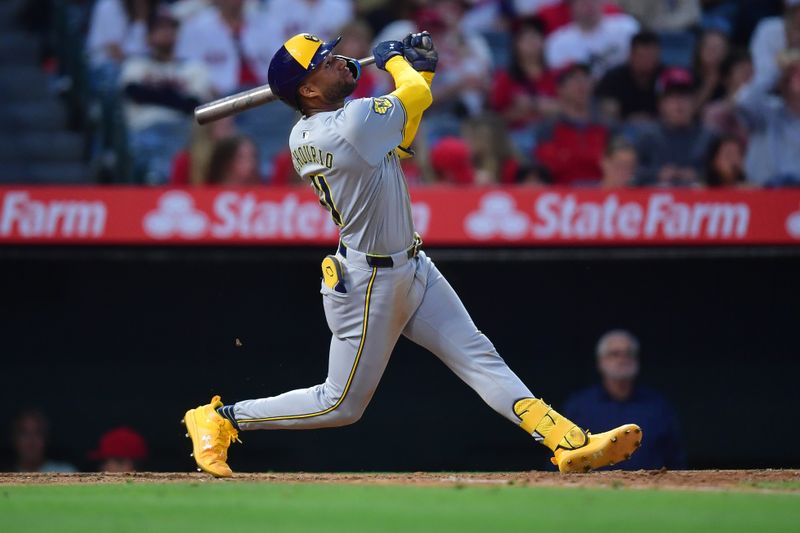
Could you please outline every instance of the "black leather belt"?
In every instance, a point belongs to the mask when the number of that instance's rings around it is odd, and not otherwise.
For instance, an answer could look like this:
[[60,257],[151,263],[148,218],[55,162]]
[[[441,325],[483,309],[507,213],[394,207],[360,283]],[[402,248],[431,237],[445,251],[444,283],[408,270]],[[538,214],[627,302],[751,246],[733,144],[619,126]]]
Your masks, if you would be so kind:
[[[395,265],[392,257],[383,255],[365,254],[368,265],[374,268],[391,268]],[[406,251],[408,259],[411,259],[417,256],[422,244],[422,240],[419,234],[415,233],[414,242]],[[338,252],[342,257],[347,257],[347,248],[341,240],[339,241]]]

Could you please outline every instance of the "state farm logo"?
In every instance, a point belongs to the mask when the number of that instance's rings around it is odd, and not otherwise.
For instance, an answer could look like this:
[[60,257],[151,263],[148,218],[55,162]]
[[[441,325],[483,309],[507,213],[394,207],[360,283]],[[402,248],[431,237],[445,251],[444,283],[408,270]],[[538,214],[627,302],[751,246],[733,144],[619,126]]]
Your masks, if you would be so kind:
[[12,191],[5,194],[0,205],[0,237],[49,238],[100,238],[105,234],[107,219],[107,208],[105,202],[99,201],[52,199],[34,199],[27,191]]
[[[274,199],[264,199],[251,192],[224,191],[214,195],[210,210],[199,207],[191,193],[175,190],[166,192],[159,197],[156,208],[146,214],[142,219],[142,228],[149,237],[162,240],[172,238],[191,240],[210,238],[223,240],[234,239],[288,240],[293,239],[309,240],[332,239],[337,238],[339,229],[331,219],[329,212],[323,209],[316,200],[303,200],[294,192]],[[430,219],[430,208],[426,203],[412,205],[412,215],[419,231],[423,232],[427,229]]]
[[[585,200],[572,193],[547,192],[537,196],[530,212],[519,210],[513,197],[503,192],[492,192],[482,196],[479,209],[466,217],[464,223],[465,233],[474,238],[484,240],[497,237],[513,240],[521,240],[531,236],[543,240],[587,240],[654,239],[674,240],[687,239],[742,239],[747,236],[751,217],[750,208],[746,203],[736,202],[681,201],[668,193],[655,193],[636,201],[621,202],[615,193],[598,200]],[[800,239],[800,212],[797,217],[786,222],[789,232],[795,231]]]
[[160,197],[157,209],[147,214],[144,219],[143,226],[146,233],[153,238],[162,239],[177,236],[189,239],[195,239],[201,237],[206,231],[208,224],[208,217],[202,212],[195,208],[192,196],[187,193],[179,191],[170,191]]
[[792,237],[796,239],[800,239],[800,210],[791,213],[787,218],[786,223],[786,230],[788,234]]
[[500,236],[510,239],[518,239],[524,237],[529,231],[530,223],[527,215],[517,210],[514,198],[505,192],[493,192],[486,195],[481,199],[479,211],[469,214],[465,221],[466,231],[472,236],[478,239],[486,239],[496,236]]

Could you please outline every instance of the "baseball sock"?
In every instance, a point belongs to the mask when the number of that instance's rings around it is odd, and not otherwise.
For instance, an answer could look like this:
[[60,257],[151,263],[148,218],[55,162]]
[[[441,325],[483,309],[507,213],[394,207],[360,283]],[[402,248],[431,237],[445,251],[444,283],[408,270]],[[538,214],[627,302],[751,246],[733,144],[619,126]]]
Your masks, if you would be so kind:
[[217,413],[224,418],[228,419],[237,430],[239,430],[239,427],[234,416],[234,405],[226,405],[228,406],[223,406],[216,409]]

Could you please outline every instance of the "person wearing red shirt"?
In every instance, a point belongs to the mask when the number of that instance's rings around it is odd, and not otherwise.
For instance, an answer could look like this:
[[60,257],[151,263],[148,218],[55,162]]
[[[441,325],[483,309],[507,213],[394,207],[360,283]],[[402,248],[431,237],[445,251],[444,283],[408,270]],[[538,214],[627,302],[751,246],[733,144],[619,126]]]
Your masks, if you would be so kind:
[[574,64],[562,70],[558,77],[558,96],[561,109],[561,116],[540,127],[536,135],[537,145],[534,152],[535,160],[549,171],[554,185],[597,184],[602,175],[601,163],[611,132],[609,128],[595,119],[591,103],[593,84],[588,65]]
[[[552,5],[544,7],[535,15],[542,20],[544,26],[545,36],[573,22],[572,8],[569,0]],[[611,2],[603,2],[602,10],[605,15],[625,13],[620,7]]]
[[501,70],[496,73],[490,97],[490,107],[501,116],[512,129],[519,129],[555,110],[556,83],[554,74],[546,66],[544,56],[544,26],[538,18],[523,19],[515,28],[511,53],[511,60],[507,70]]

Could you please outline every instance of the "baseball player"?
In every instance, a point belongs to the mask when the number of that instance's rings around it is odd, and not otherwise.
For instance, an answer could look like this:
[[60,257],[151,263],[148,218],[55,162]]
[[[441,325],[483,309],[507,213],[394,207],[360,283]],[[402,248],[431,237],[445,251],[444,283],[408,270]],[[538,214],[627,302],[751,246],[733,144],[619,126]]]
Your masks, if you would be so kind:
[[219,478],[233,475],[227,463],[227,449],[241,430],[270,429],[312,429],[348,425],[360,419],[376,389],[400,334],[433,352],[495,410],[555,452],[552,461],[563,472],[587,471],[623,461],[641,445],[641,428],[631,423],[600,434],[589,434],[536,397],[505,363],[487,337],[478,330],[456,293],[421,248],[422,240],[414,230],[409,194],[399,160],[412,154],[410,147],[425,109],[433,102],[430,88],[438,58],[427,33],[409,35],[404,41],[385,41],[374,47],[375,64],[392,75],[396,89],[388,95],[344,101],[355,89],[360,72],[358,61],[331,53],[340,39],[325,43],[310,33],[291,37],[272,58],[268,75],[271,89],[285,102],[303,114],[289,136],[294,168],[314,188],[340,230],[338,252],[323,259],[321,291],[327,323],[332,333],[327,380],[321,384],[275,396],[223,405],[218,395],[210,403],[187,411],[184,419],[198,468]]

